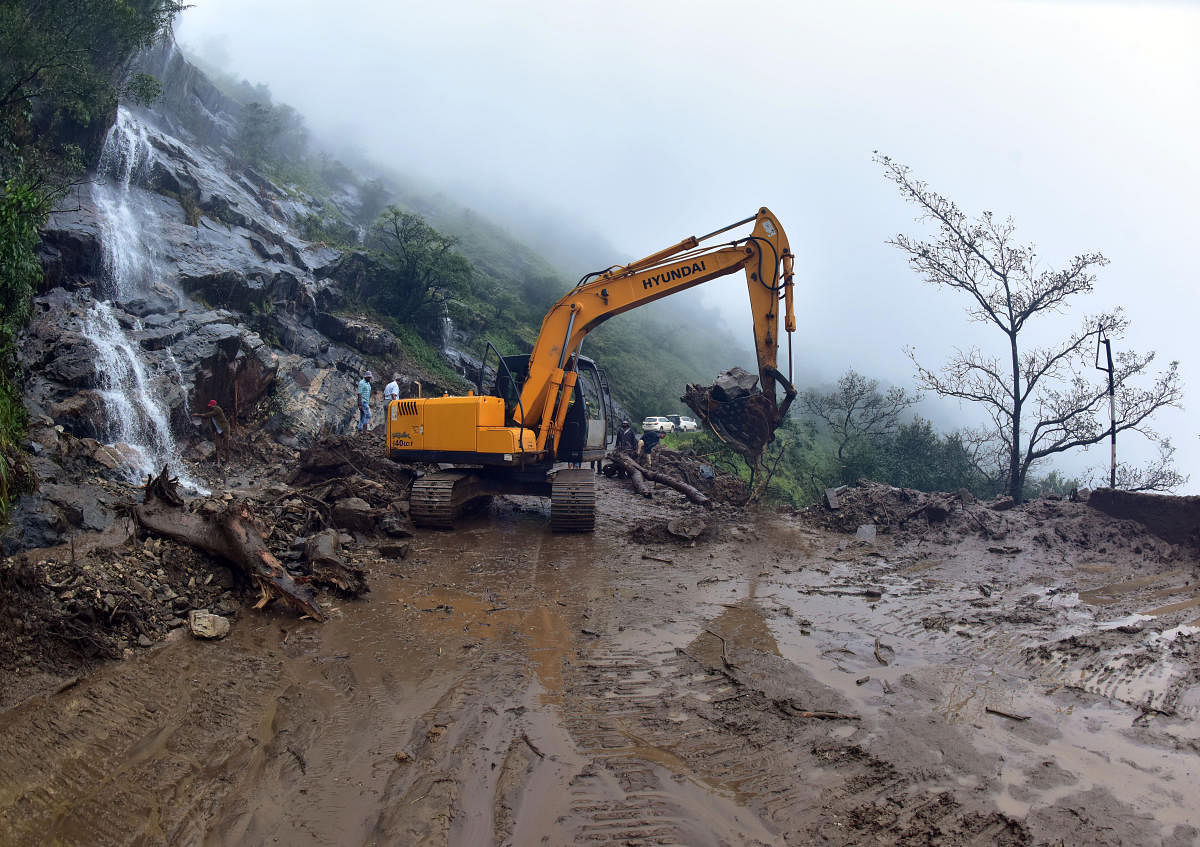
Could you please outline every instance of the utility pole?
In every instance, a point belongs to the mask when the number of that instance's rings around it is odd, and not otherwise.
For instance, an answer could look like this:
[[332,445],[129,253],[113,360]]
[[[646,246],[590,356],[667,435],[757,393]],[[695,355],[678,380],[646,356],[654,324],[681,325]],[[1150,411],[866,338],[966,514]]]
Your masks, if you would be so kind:
[[[1116,489],[1116,445],[1114,369],[1110,342],[1105,333],[1104,329],[1101,324],[1098,328],[1098,336],[1096,356],[1096,365],[1097,369],[1108,372],[1108,387],[1110,414],[1110,441],[1111,447],[1110,470],[1110,487]],[[1106,355],[1106,365],[1102,365],[1100,361],[1100,345],[1105,347]]]

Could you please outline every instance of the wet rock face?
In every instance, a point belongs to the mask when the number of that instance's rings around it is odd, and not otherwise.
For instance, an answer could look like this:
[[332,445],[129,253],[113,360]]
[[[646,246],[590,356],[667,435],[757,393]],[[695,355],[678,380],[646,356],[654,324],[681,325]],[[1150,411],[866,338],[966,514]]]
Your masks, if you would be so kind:
[[357,319],[328,314],[320,314],[315,327],[328,338],[345,344],[367,355],[381,356],[395,354],[398,349],[398,342],[393,334],[371,323]]
[[102,274],[102,255],[101,236],[95,216],[85,215],[80,211],[59,213],[60,227],[43,231],[39,251],[45,286],[73,289],[88,286]]
[[[118,429],[108,410],[112,380],[104,380],[91,317],[96,300],[110,300],[110,314],[145,367],[143,390],[159,399],[176,439],[199,434],[188,414],[212,398],[240,419],[269,397],[278,399],[272,427],[303,445],[321,431],[342,426],[345,403],[359,374],[378,363],[365,360],[398,354],[397,338],[377,325],[329,314],[346,304],[342,286],[383,271],[366,256],[350,256],[300,237],[296,224],[317,210],[314,202],[231,160],[228,151],[243,106],[223,95],[168,42],[139,57],[138,68],[161,79],[165,94],[150,111],[121,109],[94,179],[79,185],[42,231],[42,256],[49,290],[38,298],[33,321],[20,341],[29,408],[36,414],[46,414],[75,436],[111,439]],[[333,194],[352,211],[359,205],[357,190],[351,180]]]
[[228,412],[236,413],[249,408],[265,396],[275,380],[278,361],[258,336],[242,327],[224,323],[214,323],[206,326],[189,339],[182,349],[184,361],[194,368],[193,391],[197,406],[214,399]]

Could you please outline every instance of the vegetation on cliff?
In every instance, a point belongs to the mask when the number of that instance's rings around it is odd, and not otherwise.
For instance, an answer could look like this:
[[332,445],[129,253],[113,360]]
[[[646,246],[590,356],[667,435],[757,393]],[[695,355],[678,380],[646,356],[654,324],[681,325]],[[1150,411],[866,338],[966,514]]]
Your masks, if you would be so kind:
[[10,497],[29,482],[17,444],[27,420],[16,379],[14,345],[16,335],[28,318],[31,299],[42,278],[36,254],[38,228],[43,225],[55,201],[95,156],[115,113],[119,95],[142,101],[154,97],[158,89],[153,78],[127,73],[130,58],[165,32],[183,4],[169,0],[3,0],[0,4],[0,516],[6,513]]

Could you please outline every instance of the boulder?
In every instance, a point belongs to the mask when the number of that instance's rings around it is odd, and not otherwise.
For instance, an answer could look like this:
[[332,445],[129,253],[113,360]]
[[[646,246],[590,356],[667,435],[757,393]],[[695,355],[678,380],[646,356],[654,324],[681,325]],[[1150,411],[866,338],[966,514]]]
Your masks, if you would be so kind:
[[986,507],[994,511],[1006,511],[1014,508],[1015,502],[1012,497],[1005,495],[1001,495],[986,503]]
[[271,304],[269,281],[259,272],[248,273],[231,269],[213,273],[198,275],[182,274],[178,282],[184,292],[206,303],[215,304],[244,313],[268,312]]
[[304,539],[303,548],[303,560],[310,565],[317,564],[342,564],[340,540],[338,530],[328,529]]
[[81,333],[68,331],[60,333],[54,342],[47,361],[44,366],[44,375],[49,379],[75,389],[96,387],[98,351],[90,339]]
[[356,497],[351,497],[337,501],[331,511],[332,520],[335,525],[343,529],[368,533],[374,532],[376,525],[376,515],[371,506],[363,499]]
[[316,328],[330,339],[346,344],[367,355],[380,356],[392,354],[398,349],[398,343],[394,335],[378,326],[365,320],[323,313],[316,317]]
[[191,633],[194,637],[204,640],[214,640],[223,638],[228,635],[231,627],[230,620],[220,615],[214,614],[205,609],[189,611],[188,621]]
[[4,555],[11,555],[26,549],[52,546],[61,542],[64,534],[69,528],[69,524],[56,506],[44,495],[40,493],[21,495],[9,513],[8,524],[4,529],[0,547]]
[[93,486],[71,485],[51,483],[41,485],[41,493],[60,510],[69,527],[93,531],[101,531],[108,527],[114,519],[115,515],[111,498]]
[[712,388],[713,399],[723,402],[728,402],[753,394],[758,381],[758,377],[739,367],[734,367],[719,374]]
[[52,224],[42,231],[38,254],[43,269],[44,287],[49,288],[60,287],[74,289],[88,286],[101,274],[103,254],[100,229],[96,217],[81,210],[57,213],[51,217]]
[[48,410],[50,417],[66,431],[79,438],[97,438],[106,426],[107,414],[102,396],[94,390],[85,390],[76,393],[62,401],[51,406]]
[[379,544],[379,553],[383,558],[394,559],[405,559],[409,552],[410,546],[410,542],[405,541],[399,542],[394,541]]
[[397,538],[410,538],[415,534],[411,519],[406,515],[401,515],[389,510],[379,521],[379,529],[390,537]]

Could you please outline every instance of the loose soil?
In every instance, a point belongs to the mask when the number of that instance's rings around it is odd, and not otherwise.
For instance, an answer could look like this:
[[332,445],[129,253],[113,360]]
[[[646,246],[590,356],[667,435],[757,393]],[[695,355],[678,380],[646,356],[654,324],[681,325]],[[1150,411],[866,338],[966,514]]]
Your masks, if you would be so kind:
[[[1002,512],[955,495],[924,495],[868,484],[839,492],[837,509],[705,511],[664,486],[643,500],[619,480],[599,477],[595,535],[552,535],[547,502],[531,498],[499,498],[452,533],[417,529],[404,558],[380,555],[382,537],[348,534],[343,555],[366,571],[371,591],[358,599],[322,592],[326,624],[299,619],[285,608],[251,609],[255,594],[225,568],[171,542],[122,534],[7,560],[2,573],[7,630],[1,636],[0,844],[701,844],[1194,845],[1200,836],[1195,790],[1200,748],[1200,598],[1195,551],[1079,503],[1045,500]],[[291,471],[292,486],[260,491],[262,472],[231,476],[232,496],[253,499],[283,527],[273,544],[291,550],[297,528],[312,523],[316,483]],[[182,617],[200,605],[235,617],[229,638],[204,643],[189,636]],[[389,487],[368,478],[364,500],[382,508]],[[344,453],[365,477],[370,444]]]

